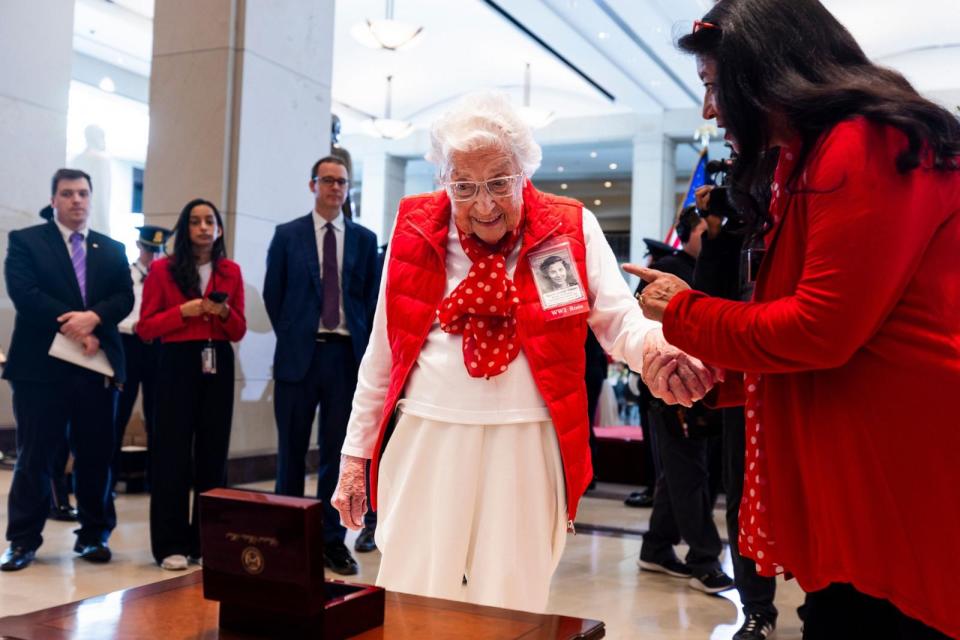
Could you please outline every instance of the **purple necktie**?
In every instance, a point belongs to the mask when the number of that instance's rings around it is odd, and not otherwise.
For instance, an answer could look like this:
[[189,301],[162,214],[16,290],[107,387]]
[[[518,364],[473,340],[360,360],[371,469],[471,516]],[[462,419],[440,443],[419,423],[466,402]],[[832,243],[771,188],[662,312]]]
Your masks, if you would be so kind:
[[86,307],[86,275],[85,252],[84,239],[83,235],[78,232],[73,232],[70,237],[71,251],[71,259],[81,294],[84,305]]
[[340,289],[337,258],[336,238],[332,223],[326,223],[323,244],[323,263],[322,268],[323,290],[323,301],[322,324],[327,330],[334,330],[340,323],[340,314],[339,310],[340,302]]

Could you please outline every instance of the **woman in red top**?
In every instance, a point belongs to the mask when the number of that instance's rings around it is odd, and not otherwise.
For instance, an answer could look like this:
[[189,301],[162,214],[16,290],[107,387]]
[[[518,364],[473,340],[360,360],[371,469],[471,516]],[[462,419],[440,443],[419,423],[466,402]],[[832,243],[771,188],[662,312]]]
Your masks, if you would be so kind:
[[[201,558],[197,494],[225,484],[225,468],[230,436],[234,390],[234,353],[230,343],[239,341],[245,333],[243,282],[239,266],[225,257],[222,217],[212,202],[196,199],[186,204],[175,227],[174,255],[154,261],[144,285],[141,318],[135,329],[143,340],[159,339],[162,343],[156,396],[155,432],[151,444],[151,495],[150,516],[152,552],[158,564],[166,570],[185,570],[189,560]],[[192,515],[190,507],[190,486],[194,489]]]
[[[640,301],[648,317],[663,320],[666,339],[689,354],[729,370],[718,400],[746,404],[747,442],[744,496],[740,514],[740,552],[754,559],[761,574],[791,573],[808,594],[803,610],[804,638],[959,638],[960,514],[960,434],[952,401],[960,385],[960,124],[952,115],[921,97],[898,73],[872,65],[848,32],[815,0],[720,0],[678,45],[695,56],[705,88],[704,118],[715,118],[739,153],[732,195],[767,247],[752,303],[710,298],[665,275],[636,268],[627,269],[652,281]],[[663,392],[655,361],[644,372],[651,387]],[[765,187],[773,194],[768,212],[757,204]]]

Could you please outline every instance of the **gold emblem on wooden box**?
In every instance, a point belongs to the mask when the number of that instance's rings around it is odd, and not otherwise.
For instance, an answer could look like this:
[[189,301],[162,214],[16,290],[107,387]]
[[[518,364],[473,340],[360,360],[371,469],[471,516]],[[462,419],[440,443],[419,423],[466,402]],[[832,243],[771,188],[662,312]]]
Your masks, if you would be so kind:
[[251,546],[244,549],[241,554],[241,562],[243,567],[246,572],[252,575],[256,575],[262,572],[265,564],[262,552],[256,547]]

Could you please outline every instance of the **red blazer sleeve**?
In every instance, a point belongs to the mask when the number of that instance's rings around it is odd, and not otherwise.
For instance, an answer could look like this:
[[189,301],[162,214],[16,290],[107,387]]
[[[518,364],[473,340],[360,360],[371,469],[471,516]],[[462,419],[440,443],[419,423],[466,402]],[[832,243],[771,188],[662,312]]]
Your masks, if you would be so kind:
[[136,332],[143,340],[149,340],[161,338],[165,335],[182,328],[185,324],[185,320],[180,313],[179,296],[172,295],[178,292],[166,268],[167,260],[152,263],[150,270],[144,284],[142,295],[140,318],[136,326]]
[[232,289],[228,297],[229,313],[226,319],[222,320],[217,316],[216,321],[221,323],[222,328],[228,339],[232,342],[237,342],[245,336],[246,329],[244,289],[242,275],[239,265],[233,262],[230,266],[231,270],[231,279]]
[[[731,369],[761,373],[785,373],[842,366],[878,330],[909,284],[942,216],[925,170],[918,169],[901,176],[896,170],[893,161],[906,139],[892,128],[873,125],[861,119],[837,125],[808,163],[807,189],[792,197],[801,199],[799,208],[793,203],[786,216],[805,215],[804,225],[806,238],[796,244],[803,253],[802,275],[793,293],[775,300],[745,303],[712,298],[689,290],[676,296],[665,310],[664,333],[669,342],[710,363]],[[788,247],[774,246],[773,252]]]

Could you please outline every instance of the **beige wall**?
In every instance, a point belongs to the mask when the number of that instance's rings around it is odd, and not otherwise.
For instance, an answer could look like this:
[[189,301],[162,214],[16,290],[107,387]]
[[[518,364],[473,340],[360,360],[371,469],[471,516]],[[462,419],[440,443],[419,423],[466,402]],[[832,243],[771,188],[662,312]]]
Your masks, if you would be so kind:
[[276,448],[271,376],[274,339],[261,299],[266,253],[275,225],[306,213],[313,207],[308,185],[311,164],[330,150],[330,106],[334,0],[165,0],[156,3],[154,26],[154,52],[150,92],[151,129],[145,176],[144,209],[148,222],[172,227],[183,204],[197,196],[216,202],[224,215],[229,256],[240,264],[244,274],[248,334],[236,347],[238,362],[231,456]]
[[[37,212],[50,201],[49,181],[55,170],[64,165],[66,149],[66,120],[72,56],[73,3],[59,0],[31,0],[31,2],[3,2],[0,6],[0,59],[6,62],[0,66],[0,201],[0,255],[6,256],[9,231],[40,223]],[[7,294],[4,278],[0,278],[0,345],[6,353],[13,327],[14,308]],[[10,387],[0,383],[0,426],[13,425]]]

